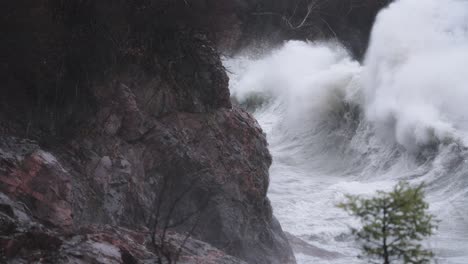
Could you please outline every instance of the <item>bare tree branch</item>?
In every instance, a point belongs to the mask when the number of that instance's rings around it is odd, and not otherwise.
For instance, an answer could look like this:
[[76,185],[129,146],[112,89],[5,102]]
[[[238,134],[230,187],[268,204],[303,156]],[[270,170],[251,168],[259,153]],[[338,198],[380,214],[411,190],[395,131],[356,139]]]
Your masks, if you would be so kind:
[[[185,215],[181,216],[175,223],[172,218],[176,209],[187,195],[197,186],[196,184],[201,178],[197,177],[192,180],[185,189],[184,189],[171,201],[165,198],[166,193],[173,187],[173,183],[170,184],[169,174],[165,174],[162,179],[162,184],[153,206],[154,210],[153,215],[149,220],[154,222],[151,227],[151,240],[156,252],[158,258],[156,263],[161,264],[165,263],[172,264],[176,264],[187,241],[193,234],[199,222],[203,212],[207,207],[210,201],[212,194],[208,193],[200,206],[193,211]],[[167,236],[169,229],[180,226],[188,222],[195,216],[197,216],[195,221],[188,231],[175,253],[171,250],[171,246],[167,238]],[[160,239],[155,240],[159,229],[160,231]],[[163,214],[162,212],[165,207],[167,209],[167,213]],[[162,225],[162,229],[158,228]],[[169,204],[166,206],[163,204]]]

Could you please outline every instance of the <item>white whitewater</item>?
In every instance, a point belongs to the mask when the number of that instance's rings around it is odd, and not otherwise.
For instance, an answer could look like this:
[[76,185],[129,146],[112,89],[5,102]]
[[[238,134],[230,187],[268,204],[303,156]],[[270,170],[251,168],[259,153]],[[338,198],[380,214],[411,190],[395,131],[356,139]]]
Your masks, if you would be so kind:
[[297,253],[298,263],[367,263],[355,257],[360,252],[349,233],[349,226],[359,224],[336,206],[346,194],[372,195],[376,190],[389,190],[400,180],[407,180],[413,183],[427,182],[426,192],[431,211],[442,221],[436,234],[425,243],[436,252],[438,263],[468,263],[468,39],[468,0],[400,0],[381,12],[374,27],[368,52],[363,66],[351,59],[345,50],[334,44],[322,43],[288,42],[281,48],[259,58],[244,56],[225,60],[225,65],[231,74],[231,94],[237,101],[249,107],[267,134],[273,161],[270,172],[271,182],[269,194],[274,210],[284,229],[312,245],[328,251],[338,252],[343,255],[326,258]]

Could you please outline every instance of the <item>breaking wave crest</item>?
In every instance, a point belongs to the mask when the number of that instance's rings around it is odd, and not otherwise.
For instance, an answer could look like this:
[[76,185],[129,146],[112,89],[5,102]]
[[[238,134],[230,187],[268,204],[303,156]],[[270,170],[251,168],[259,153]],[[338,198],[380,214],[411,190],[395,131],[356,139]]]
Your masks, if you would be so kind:
[[363,64],[352,60],[344,49],[334,43],[311,43],[292,41],[262,57],[242,56],[225,60],[225,66],[231,73],[231,94],[236,101],[253,112],[267,134],[274,161],[270,171],[271,177],[270,197],[276,214],[286,230],[315,246],[345,254],[332,260],[298,254],[300,263],[361,263],[355,257],[359,251],[347,235],[348,226],[357,224],[334,206],[348,193],[368,195],[377,190],[390,190],[400,179],[415,183],[426,182],[430,208],[442,222],[438,234],[426,242],[437,253],[439,263],[468,263],[468,135],[468,66],[468,1],[402,0],[396,2],[380,13],[374,27],[368,52]]

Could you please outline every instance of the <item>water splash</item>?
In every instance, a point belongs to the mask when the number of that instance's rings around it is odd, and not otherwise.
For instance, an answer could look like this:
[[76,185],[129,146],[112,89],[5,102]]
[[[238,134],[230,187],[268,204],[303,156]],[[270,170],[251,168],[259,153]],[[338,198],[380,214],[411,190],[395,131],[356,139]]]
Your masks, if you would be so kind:
[[389,190],[400,180],[407,180],[413,183],[428,182],[427,195],[431,210],[442,221],[438,233],[426,242],[436,253],[439,263],[468,263],[468,137],[468,105],[465,101],[468,96],[468,33],[468,1],[400,0],[391,5],[378,16],[364,65],[352,60],[344,49],[334,43],[309,43],[293,41],[263,57],[247,56],[224,60],[231,75],[231,94],[240,103],[250,102],[250,108],[267,134],[274,163],[270,169],[271,183],[269,195],[276,215],[286,230],[317,247],[345,254],[333,260],[299,254],[300,263],[364,263],[356,258],[359,250],[348,234],[348,226],[358,224],[335,206],[347,193],[369,195],[378,190]]

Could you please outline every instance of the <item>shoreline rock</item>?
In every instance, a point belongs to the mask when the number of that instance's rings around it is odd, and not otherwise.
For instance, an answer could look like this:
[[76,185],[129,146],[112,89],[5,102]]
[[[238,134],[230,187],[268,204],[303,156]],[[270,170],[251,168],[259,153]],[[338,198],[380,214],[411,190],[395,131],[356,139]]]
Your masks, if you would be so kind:
[[[120,1],[112,5],[107,1],[67,1],[26,0],[2,4],[0,28],[6,26],[8,42],[0,44],[0,50],[8,52],[0,63],[1,77],[5,80],[0,101],[0,191],[17,203],[24,204],[24,214],[38,229],[18,229],[19,220],[6,214],[5,240],[2,245],[9,252],[5,255],[12,263],[16,257],[39,257],[57,251],[71,258],[76,255],[98,261],[100,257],[121,263],[117,244],[102,240],[103,227],[110,226],[117,234],[124,229],[134,233],[138,230],[167,229],[177,236],[189,232],[194,240],[199,240],[219,249],[214,255],[229,255],[250,263],[280,264],[295,263],[293,253],[279,224],[273,216],[267,193],[269,181],[268,171],[271,161],[265,136],[251,115],[231,105],[228,86],[228,78],[213,43],[202,32],[183,23],[185,17],[171,16],[173,1],[158,1],[149,6],[146,1]],[[203,245],[199,253],[194,246],[191,256],[210,259],[211,253],[204,256]],[[78,253],[62,248],[67,244],[81,248]],[[125,249],[134,257],[141,243],[134,249]],[[124,236],[111,239],[129,243]],[[96,243],[89,241],[90,237],[96,237]],[[25,253],[17,247],[27,247]],[[146,248],[140,250],[149,256]],[[81,231],[90,228],[89,234]]]

